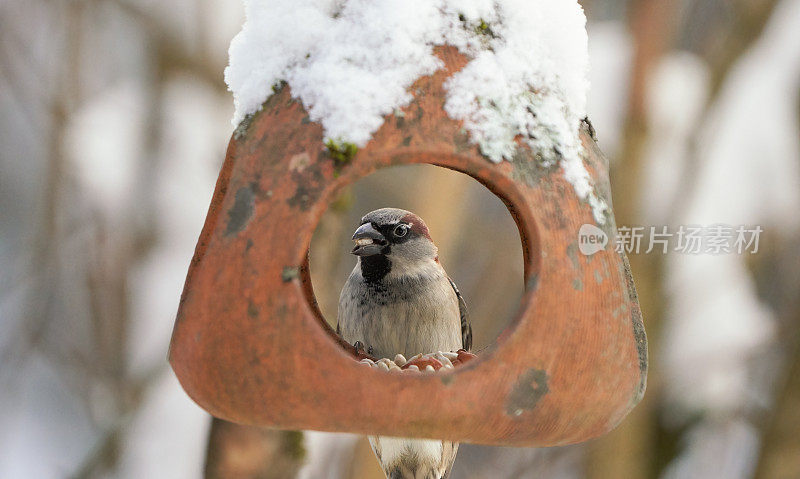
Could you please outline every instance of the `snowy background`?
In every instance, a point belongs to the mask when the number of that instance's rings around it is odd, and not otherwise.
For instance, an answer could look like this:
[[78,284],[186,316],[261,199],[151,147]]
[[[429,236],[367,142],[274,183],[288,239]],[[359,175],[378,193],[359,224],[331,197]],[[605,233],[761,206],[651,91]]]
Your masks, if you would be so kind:
[[[165,362],[166,350],[182,285],[232,129],[233,101],[223,81],[228,45],[245,20],[241,0],[6,0],[0,1],[0,478],[120,477],[202,478],[207,452],[236,449],[219,434],[208,451],[210,418],[184,395]],[[800,477],[800,212],[800,0],[586,0],[591,70],[588,111],[611,163],[617,223],[628,225],[757,224],[764,228],[758,255],[635,255],[631,257],[651,344],[651,375],[646,399],[614,434],[584,445],[541,450],[462,446],[453,478],[696,478]],[[513,223],[499,202],[469,178],[430,166],[377,173],[346,192],[323,220],[311,249],[315,287],[328,320],[352,260],[332,238],[347,238],[361,213],[389,203],[414,210],[428,221],[445,263],[471,304],[478,348],[491,342],[515,312],[521,289],[521,250]],[[365,441],[354,436],[308,433],[298,439],[302,454],[290,454],[287,435],[257,432],[257,453],[239,451],[236,477],[374,478],[380,473]],[[207,477],[234,477],[222,467],[208,467]]]

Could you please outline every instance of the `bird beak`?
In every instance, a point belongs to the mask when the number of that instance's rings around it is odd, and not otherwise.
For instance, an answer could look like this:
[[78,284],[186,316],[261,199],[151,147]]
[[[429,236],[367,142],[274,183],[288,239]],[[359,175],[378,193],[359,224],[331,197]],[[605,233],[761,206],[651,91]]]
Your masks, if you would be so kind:
[[366,223],[358,228],[355,232],[352,238],[356,244],[351,253],[358,256],[370,256],[380,254],[382,250],[388,243],[383,235],[373,227],[371,223]]

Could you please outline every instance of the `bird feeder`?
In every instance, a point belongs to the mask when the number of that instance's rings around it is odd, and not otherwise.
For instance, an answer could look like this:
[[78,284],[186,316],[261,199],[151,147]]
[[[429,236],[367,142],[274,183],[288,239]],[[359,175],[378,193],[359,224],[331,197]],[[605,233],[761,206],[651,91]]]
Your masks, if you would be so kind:
[[[588,257],[579,252],[578,231],[583,224],[596,224],[590,206],[578,198],[558,167],[542,168],[534,152],[523,149],[516,161],[494,164],[481,155],[460,124],[445,113],[443,82],[468,61],[452,47],[437,50],[446,67],[412,85],[413,99],[401,114],[389,115],[368,145],[347,161],[338,161],[323,147],[323,131],[285,86],[269,98],[262,110],[234,134],[188,274],[174,329],[169,362],[187,393],[210,414],[233,422],[270,427],[446,439],[494,445],[551,446],[581,442],[612,430],[643,396],[648,354],[641,315],[626,258],[611,246]],[[518,226],[523,243],[526,289],[518,315],[494,345],[460,367],[434,373],[388,373],[361,365],[327,325],[317,307],[310,282],[307,255],[312,233],[328,205],[344,187],[382,167],[425,163],[452,169],[474,177],[504,201]],[[584,127],[585,164],[596,187],[608,204],[608,166]],[[597,226],[612,236],[613,215]]]

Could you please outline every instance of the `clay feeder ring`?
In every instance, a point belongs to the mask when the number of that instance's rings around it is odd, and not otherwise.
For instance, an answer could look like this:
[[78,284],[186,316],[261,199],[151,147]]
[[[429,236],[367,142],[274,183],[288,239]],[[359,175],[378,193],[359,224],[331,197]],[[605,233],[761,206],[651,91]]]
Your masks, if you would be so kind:
[[[447,67],[417,81],[411,90],[415,97],[400,116],[389,116],[368,145],[345,164],[335,161],[324,146],[322,126],[311,121],[301,103],[292,99],[288,86],[274,94],[255,117],[233,135],[188,275],[172,337],[170,363],[188,395],[213,415],[233,422],[285,429],[304,429],[446,439],[497,445],[554,446],[584,441],[613,429],[643,396],[646,373],[646,342],[636,295],[625,257],[611,247],[586,257],[578,252],[578,232],[582,224],[595,224],[590,206],[579,200],[559,168],[542,169],[531,152],[514,162],[490,163],[473,145],[459,123],[445,115],[443,81],[468,62],[455,48],[438,49]],[[444,373],[399,374],[362,366],[327,326],[314,302],[307,265],[307,252],[314,229],[329,204],[343,187],[385,166],[425,163],[460,171],[477,179],[503,200],[516,221],[522,238],[527,289],[518,316],[493,347],[468,363]],[[598,190],[608,200],[608,166],[588,133],[584,130],[585,163]],[[599,227],[612,232],[613,216]]]

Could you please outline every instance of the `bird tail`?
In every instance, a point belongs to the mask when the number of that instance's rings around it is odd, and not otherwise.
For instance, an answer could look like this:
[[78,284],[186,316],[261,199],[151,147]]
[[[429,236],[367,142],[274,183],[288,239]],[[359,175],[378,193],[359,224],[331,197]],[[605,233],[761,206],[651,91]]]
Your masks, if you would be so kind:
[[388,479],[444,479],[448,477],[457,453],[458,443],[444,441],[409,439],[378,437],[370,437],[370,442],[377,457]]

